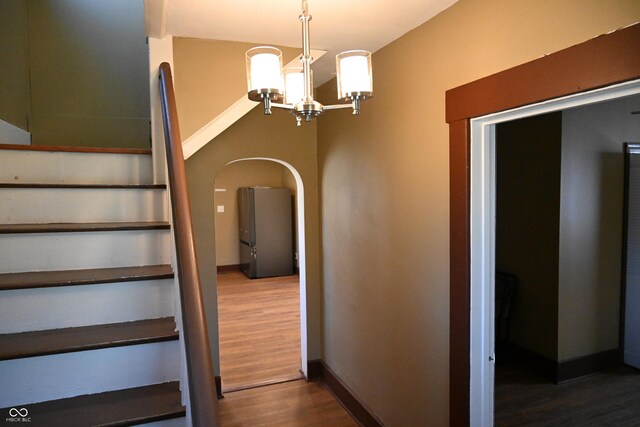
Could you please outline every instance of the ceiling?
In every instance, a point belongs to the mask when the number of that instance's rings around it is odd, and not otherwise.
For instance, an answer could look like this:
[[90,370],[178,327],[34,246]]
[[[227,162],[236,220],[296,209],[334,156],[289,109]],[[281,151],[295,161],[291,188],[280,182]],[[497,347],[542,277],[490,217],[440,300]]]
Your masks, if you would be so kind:
[[[325,50],[329,53],[314,64],[314,78],[316,86],[330,79],[335,72],[334,56],[344,50],[363,49],[374,52],[454,4],[456,0],[308,0],[309,12],[313,17],[310,26],[312,48]],[[301,25],[298,17],[301,12],[301,0],[159,0],[161,12],[151,17],[148,8],[146,19],[161,19],[161,33],[176,36],[273,44],[296,47],[301,45]],[[155,0],[146,0],[147,5]]]

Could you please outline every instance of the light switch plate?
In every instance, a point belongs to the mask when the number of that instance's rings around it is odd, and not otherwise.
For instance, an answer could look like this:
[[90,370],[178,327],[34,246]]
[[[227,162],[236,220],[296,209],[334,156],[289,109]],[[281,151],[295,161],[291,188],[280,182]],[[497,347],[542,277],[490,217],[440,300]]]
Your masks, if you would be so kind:
[[217,212],[220,213],[224,213],[225,209],[224,210],[224,205],[218,205],[217,208]]

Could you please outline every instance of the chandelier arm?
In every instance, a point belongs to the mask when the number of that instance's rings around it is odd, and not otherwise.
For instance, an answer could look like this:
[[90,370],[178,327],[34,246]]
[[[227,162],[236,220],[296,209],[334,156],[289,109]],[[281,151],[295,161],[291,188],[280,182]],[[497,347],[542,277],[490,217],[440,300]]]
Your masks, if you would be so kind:
[[289,110],[293,110],[294,108],[294,106],[293,105],[277,103],[271,102],[270,105],[272,108],[276,108]]
[[328,105],[324,106],[324,110],[333,110],[342,109],[353,108],[353,103],[349,103],[347,104],[340,104]]

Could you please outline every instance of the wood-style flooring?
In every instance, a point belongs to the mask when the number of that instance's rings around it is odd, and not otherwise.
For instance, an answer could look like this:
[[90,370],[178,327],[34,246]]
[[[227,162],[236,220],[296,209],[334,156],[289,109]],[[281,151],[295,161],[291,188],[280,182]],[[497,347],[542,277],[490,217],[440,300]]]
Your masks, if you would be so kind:
[[562,426],[598,427],[603,426],[628,427],[640,427],[640,371],[625,366],[606,372],[556,385],[521,363],[511,362],[496,368],[495,405],[495,426],[500,427],[523,426],[549,427]]
[[218,273],[218,301],[221,374],[224,392],[301,377],[299,286],[299,279],[297,275],[262,279],[249,279],[238,270]]
[[321,382],[307,382],[303,379],[274,385],[233,392],[225,394],[225,398],[219,401],[222,427],[335,427],[354,427],[359,426],[329,392]]
[[[305,426],[326,427],[354,427],[358,425],[328,390],[322,382],[308,382],[301,378],[299,287],[299,276],[291,276],[250,280],[238,271],[218,273],[218,295],[221,372],[225,399],[219,400],[222,427],[301,427]],[[248,388],[259,384],[272,384],[264,386]]]

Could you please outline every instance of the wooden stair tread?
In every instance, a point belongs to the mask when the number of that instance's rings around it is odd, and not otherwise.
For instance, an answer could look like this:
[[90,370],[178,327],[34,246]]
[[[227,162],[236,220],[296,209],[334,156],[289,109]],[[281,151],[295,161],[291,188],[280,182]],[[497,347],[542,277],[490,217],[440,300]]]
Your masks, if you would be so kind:
[[[32,422],[26,423],[31,426],[65,427],[104,426],[122,426],[146,423],[186,416],[186,411],[181,402],[181,394],[178,381],[120,390],[24,405],[15,405],[16,409],[25,407]],[[5,418],[10,408],[0,410]]]
[[43,146],[27,145],[5,144],[0,144],[0,149],[9,150],[32,151],[62,152],[81,153],[95,153],[118,154],[152,155],[151,149],[124,148],[106,147],[90,147],[68,146]]
[[140,230],[165,229],[170,229],[169,223],[165,221],[148,221],[146,222],[111,222],[89,223],[62,223],[40,224],[4,224],[0,225],[0,234],[46,233],[73,232],[119,231]]
[[42,189],[162,189],[162,190],[166,189],[166,184],[69,184],[63,183],[59,184],[55,183],[37,183],[15,182],[13,183],[0,183],[0,188],[8,188],[27,189],[31,188]]
[[68,328],[8,334],[0,334],[0,360],[6,360],[105,348],[173,340],[178,339],[178,333],[175,329],[175,321],[173,317],[100,325]]
[[36,288],[98,284],[171,278],[174,276],[171,265],[153,265],[126,267],[73,270],[63,270],[0,274],[0,290],[27,289]]

